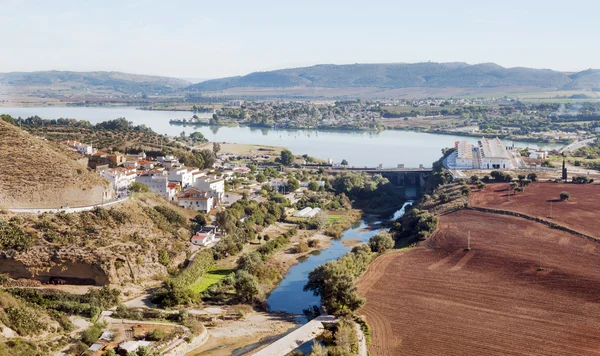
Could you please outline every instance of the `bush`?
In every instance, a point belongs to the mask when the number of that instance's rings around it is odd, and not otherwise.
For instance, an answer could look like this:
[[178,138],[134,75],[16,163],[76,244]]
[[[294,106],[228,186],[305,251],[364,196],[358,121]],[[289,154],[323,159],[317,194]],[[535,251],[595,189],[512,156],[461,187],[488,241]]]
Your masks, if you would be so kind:
[[379,253],[383,253],[389,249],[394,248],[394,241],[390,233],[386,231],[382,231],[369,239],[369,246],[372,252]]
[[560,193],[560,200],[562,201],[569,200],[570,198],[570,193],[565,191],[564,191]]
[[175,225],[182,227],[186,226],[187,222],[187,219],[180,213],[168,207],[164,206],[155,206],[154,209],[162,215],[163,215],[168,222]]
[[47,324],[40,320],[40,317],[38,312],[32,308],[26,307],[13,306],[5,309],[7,321],[7,325],[14,330],[21,336],[25,336],[34,334],[38,334],[47,329]]
[[160,329],[153,329],[153,330],[149,332],[146,336],[146,340],[151,341],[161,341],[166,337],[166,333],[164,330]]
[[81,336],[81,341],[87,345],[91,345],[97,341],[100,337],[105,327],[105,325],[100,323],[97,323],[84,330]]
[[248,303],[253,301],[257,297],[261,295],[262,293],[260,286],[256,277],[244,270],[241,270],[236,273],[235,281],[234,285],[238,299],[243,303]]
[[238,269],[247,271],[251,274],[255,275],[258,270],[263,264],[263,258],[261,254],[257,252],[251,252],[240,256],[237,262]]
[[308,244],[304,241],[300,241],[294,248],[294,252],[297,253],[303,253],[308,252],[309,248]]

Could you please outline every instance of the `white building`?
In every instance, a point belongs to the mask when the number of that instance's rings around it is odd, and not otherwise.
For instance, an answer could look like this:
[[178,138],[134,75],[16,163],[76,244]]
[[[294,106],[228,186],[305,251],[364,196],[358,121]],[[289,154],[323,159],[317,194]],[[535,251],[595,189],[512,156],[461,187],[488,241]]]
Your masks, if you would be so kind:
[[156,194],[167,198],[172,199],[168,186],[169,182],[168,176],[166,171],[153,170],[144,173],[136,177],[135,181],[146,185],[150,190]]
[[478,143],[477,153],[479,164],[478,168],[485,169],[513,169],[511,154],[506,148],[501,141],[497,138],[490,140],[483,138]]
[[534,159],[538,159],[542,160],[547,159],[548,155],[548,151],[544,151],[530,150],[529,153],[529,158]]
[[116,168],[112,169],[108,168],[101,171],[101,176],[113,185],[114,189],[119,190],[123,190],[128,188],[136,179],[137,175],[135,170],[130,170],[122,168]]
[[202,177],[199,177],[194,184],[194,187],[202,191],[209,192],[211,197],[215,198],[218,201],[222,201],[224,195],[225,189],[225,182],[223,178],[219,178],[216,176],[206,176]]
[[193,181],[193,173],[197,172],[200,170],[192,168],[190,169],[183,167],[177,168],[169,170],[168,173],[169,180],[175,182],[179,182],[184,189],[192,185]]
[[206,246],[210,244],[211,243],[216,241],[216,236],[215,232],[213,228],[205,228],[200,231],[197,232],[191,239],[192,244],[200,246]]
[[464,140],[456,144],[457,151],[456,160],[456,169],[473,169],[474,162],[473,159],[473,145]]
[[187,208],[199,211],[203,211],[209,213],[211,209],[215,206],[215,200],[208,192],[199,190],[194,188],[189,188],[182,193],[178,198],[178,204],[180,207]]

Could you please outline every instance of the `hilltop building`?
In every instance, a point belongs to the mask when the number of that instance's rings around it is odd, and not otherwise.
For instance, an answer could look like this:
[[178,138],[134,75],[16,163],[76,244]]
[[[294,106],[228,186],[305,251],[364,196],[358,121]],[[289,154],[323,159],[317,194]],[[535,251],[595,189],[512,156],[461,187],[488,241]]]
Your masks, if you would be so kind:
[[490,140],[484,137],[478,143],[477,153],[479,164],[477,168],[486,169],[510,169],[514,168],[512,163],[511,154],[499,139],[497,138]]
[[456,163],[456,169],[473,169],[474,165],[473,155],[474,147],[473,145],[464,140],[463,141],[454,143],[457,150]]

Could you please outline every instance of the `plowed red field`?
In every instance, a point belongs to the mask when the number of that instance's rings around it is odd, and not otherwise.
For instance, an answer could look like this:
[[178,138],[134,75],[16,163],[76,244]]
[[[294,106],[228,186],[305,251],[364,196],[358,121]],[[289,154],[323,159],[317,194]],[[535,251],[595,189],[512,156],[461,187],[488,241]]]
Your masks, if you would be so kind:
[[[526,188],[524,193],[510,195],[510,202],[508,198],[508,183],[502,183],[488,184],[483,191],[474,191],[470,199],[470,203],[475,206],[500,209],[514,211],[549,220],[550,214],[556,223],[563,225],[580,232],[596,237],[600,237],[600,185],[594,184],[589,185],[546,183],[532,183]],[[562,191],[570,192],[571,198],[567,201],[560,201],[559,196]],[[552,201],[552,209],[550,206]]]
[[[384,256],[376,260],[359,282],[359,293],[368,299],[361,313],[365,314],[372,329],[371,355],[600,355],[600,244],[549,228],[541,224],[515,217],[466,210],[440,217],[440,228],[430,239],[417,248]],[[471,232],[471,251],[465,251],[468,230]]]

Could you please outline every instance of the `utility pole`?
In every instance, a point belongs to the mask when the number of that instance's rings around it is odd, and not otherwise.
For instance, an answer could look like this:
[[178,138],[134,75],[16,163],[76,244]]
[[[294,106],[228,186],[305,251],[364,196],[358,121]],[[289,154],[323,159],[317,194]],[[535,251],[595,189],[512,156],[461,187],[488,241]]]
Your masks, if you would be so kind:
[[470,249],[470,239],[471,241],[470,229],[468,232],[468,245],[466,250],[469,251],[470,251],[471,247]]

